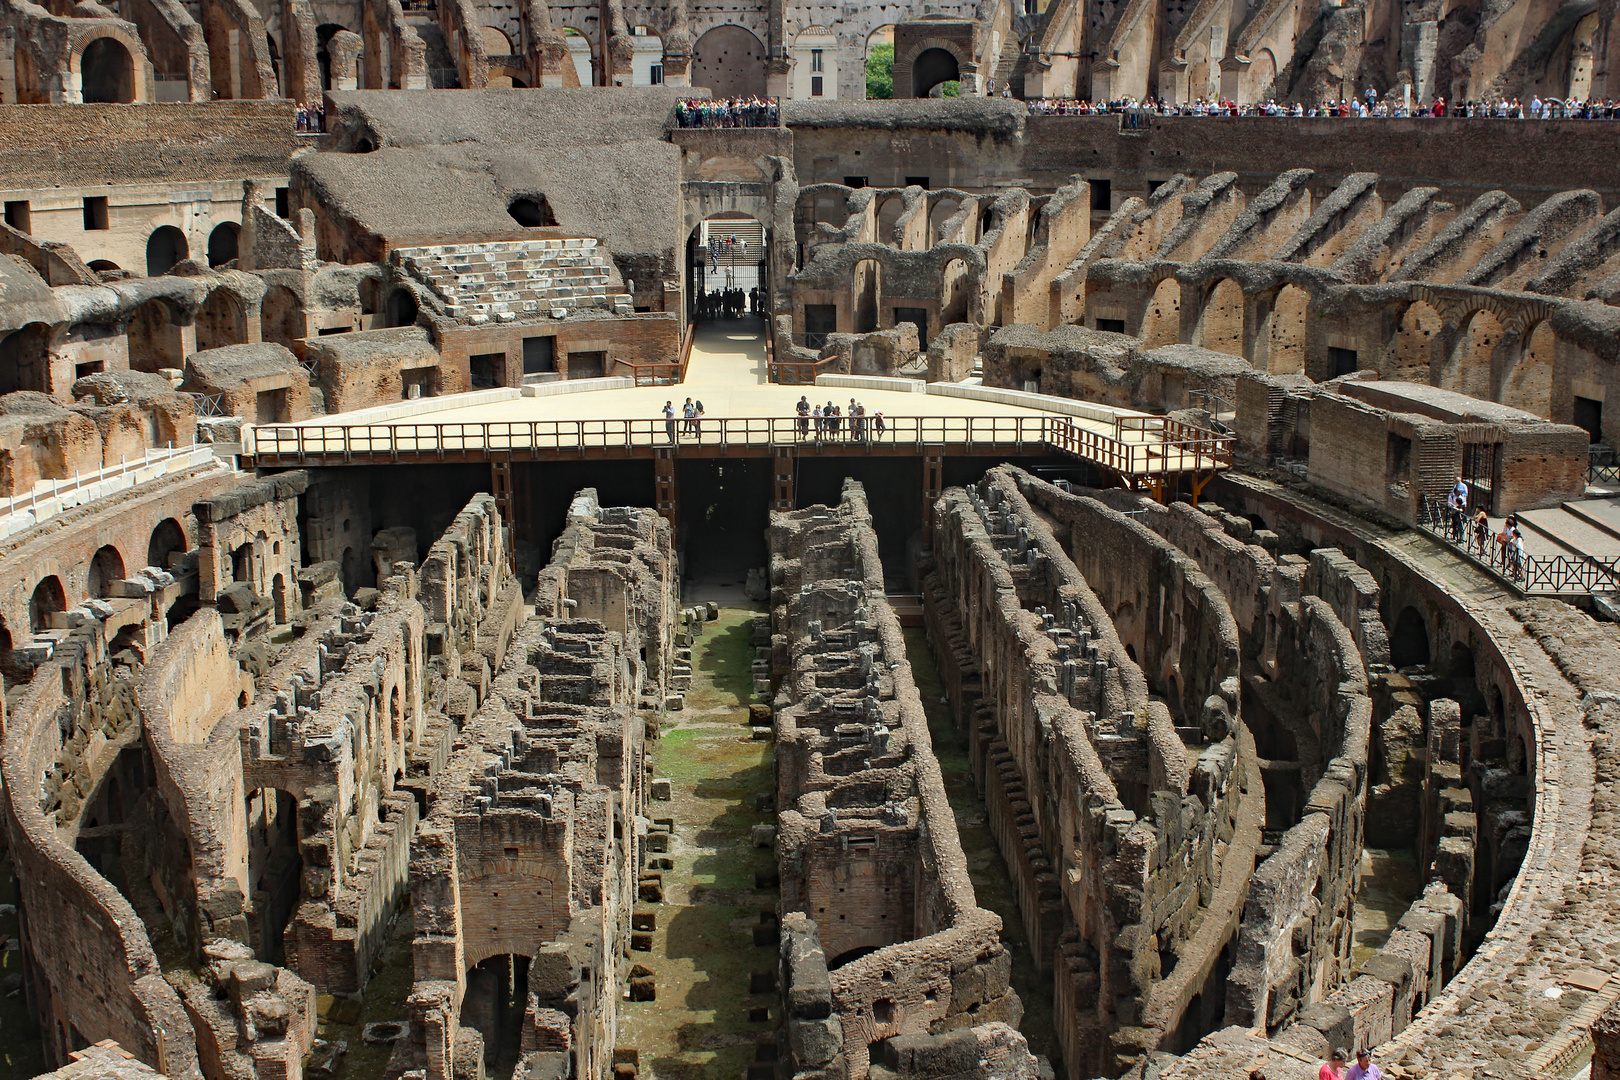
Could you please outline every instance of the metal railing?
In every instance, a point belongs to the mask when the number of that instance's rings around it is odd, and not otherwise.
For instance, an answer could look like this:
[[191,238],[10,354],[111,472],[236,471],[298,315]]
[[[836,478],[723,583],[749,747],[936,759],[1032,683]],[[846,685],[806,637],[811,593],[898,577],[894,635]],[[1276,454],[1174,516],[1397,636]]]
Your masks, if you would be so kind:
[[1039,416],[890,416],[879,431],[876,417],[842,417],[817,427],[811,418],[788,417],[703,419],[661,418],[412,423],[358,426],[312,424],[259,426],[252,429],[254,455],[260,465],[367,458],[400,459],[518,451],[622,452],[676,445],[722,448],[844,444],[929,447],[942,446],[1051,449],[1072,454],[1125,476],[1167,475],[1223,469],[1231,464],[1234,438],[1158,417],[1116,418],[1112,432],[1085,427],[1072,416]]
[[679,129],[758,128],[773,128],[781,126],[781,98],[773,97],[757,99],[759,104],[732,104],[732,99],[683,99],[675,114]]
[[1578,595],[1620,589],[1620,557],[1602,558],[1586,555],[1555,555],[1519,554],[1512,544],[1498,545],[1494,530],[1486,536],[1482,550],[1466,514],[1461,515],[1460,537],[1449,506],[1445,501],[1433,496],[1423,496],[1419,506],[1418,527],[1494,577],[1501,583],[1521,594],[1538,595]]
[[1590,448],[1589,464],[1586,478],[1587,484],[1620,484],[1620,461],[1616,461],[1616,451],[1610,446],[1595,445]]
[[769,377],[771,382],[782,385],[814,385],[817,375],[824,373],[825,368],[836,363],[839,358],[835,356],[809,362],[795,361],[786,361],[778,362],[772,359],[769,366]]
[[188,396],[193,397],[197,416],[205,418],[221,418],[232,415],[224,408],[224,394],[206,394],[195,392],[188,392]]

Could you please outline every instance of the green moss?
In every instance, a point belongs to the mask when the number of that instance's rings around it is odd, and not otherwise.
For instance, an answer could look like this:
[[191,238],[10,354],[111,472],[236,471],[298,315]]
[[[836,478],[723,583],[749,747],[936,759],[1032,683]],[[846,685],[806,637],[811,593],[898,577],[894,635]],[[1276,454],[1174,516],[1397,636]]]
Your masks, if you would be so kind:
[[750,973],[775,967],[775,947],[753,945],[752,930],[761,909],[775,910],[777,892],[754,889],[755,871],[774,866],[774,852],[750,845],[751,827],[772,820],[772,813],[756,811],[756,796],[773,789],[770,744],[750,738],[746,706],[752,697],[751,610],[727,608],[694,645],[694,676],[684,712],[668,714],[661,740],[650,750],[655,775],[672,779],[672,802],[653,804],[651,816],[675,819],[674,868],[664,872],[666,902],[637,908],[656,912],[658,923],[650,953],[632,952],[629,962],[643,964],[655,972],[657,1001],[621,1004],[620,1045],[637,1047],[644,1072],[660,1080],[703,1080],[741,1075],[753,1058],[755,1042],[772,1036],[775,1024],[749,1021],[750,1007],[775,1008],[775,994],[749,994]]

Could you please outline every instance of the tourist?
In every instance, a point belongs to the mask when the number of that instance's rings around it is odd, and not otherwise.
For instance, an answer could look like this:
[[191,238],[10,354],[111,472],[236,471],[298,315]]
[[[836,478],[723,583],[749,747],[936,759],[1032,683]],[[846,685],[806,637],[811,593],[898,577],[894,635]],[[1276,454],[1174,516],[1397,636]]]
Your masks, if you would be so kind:
[[663,414],[665,421],[665,426],[668,442],[673,445],[676,440],[676,431],[675,410],[671,400],[667,400],[663,410]]
[[802,395],[795,408],[798,418],[797,424],[798,436],[801,440],[807,437],[809,428],[809,418],[811,411],[806,395]]
[[704,407],[700,398],[694,402],[694,409],[693,418],[691,424],[691,433],[696,437],[701,438],[701,419],[704,414]]
[[1459,544],[1463,543],[1465,514],[1468,508],[1468,487],[1460,476],[1457,483],[1450,492],[1447,500],[1449,512],[1448,518],[1449,532],[1452,541]]
[[1497,552],[1495,557],[1492,561],[1493,565],[1506,569],[1508,562],[1508,547],[1513,538],[1517,525],[1515,515],[1509,515],[1506,519],[1502,528],[1496,537]]
[[1319,1068],[1319,1080],[1344,1080],[1344,1075],[1347,1055],[1344,1049],[1335,1049],[1328,1060]]
[[1476,512],[1473,522],[1474,545],[1479,557],[1488,561],[1489,557],[1488,545],[1489,537],[1489,522],[1487,514],[1483,508],[1479,508]]
[[1350,1067],[1346,1075],[1346,1080],[1382,1080],[1383,1075],[1380,1069],[1372,1062],[1369,1049],[1364,1046],[1356,1050],[1356,1063]]
[[1509,569],[1509,576],[1516,580],[1522,578],[1526,562],[1526,553],[1522,536],[1516,524],[1512,529],[1509,547],[1510,564]]
[[873,420],[874,428],[874,440],[881,440],[886,431],[886,423],[882,412],[879,411],[874,414]]
[[695,413],[692,397],[688,397],[685,401],[682,410],[682,416],[685,418],[682,426],[682,432],[683,436],[689,435],[693,434],[693,429]]
[[822,405],[818,404],[813,408],[813,415],[815,426],[816,437],[818,441],[823,437],[826,422],[824,416]]

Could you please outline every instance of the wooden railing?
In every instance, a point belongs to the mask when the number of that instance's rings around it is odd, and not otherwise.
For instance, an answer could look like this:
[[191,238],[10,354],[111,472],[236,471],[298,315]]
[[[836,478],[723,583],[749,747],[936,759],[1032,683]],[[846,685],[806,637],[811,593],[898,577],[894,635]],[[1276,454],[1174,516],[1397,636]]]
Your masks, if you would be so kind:
[[1112,432],[1084,426],[1069,416],[889,416],[880,432],[875,416],[858,425],[843,416],[835,429],[792,416],[665,421],[660,418],[521,421],[368,425],[266,425],[252,428],[253,452],[258,465],[347,462],[356,458],[389,461],[515,451],[621,453],[670,445],[726,449],[848,445],[877,448],[976,447],[1015,452],[1062,451],[1121,475],[1135,477],[1213,471],[1231,464],[1233,438],[1153,417],[1161,426],[1140,426],[1137,418],[1116,419]]
[[650,386],[683,384],[690,360],[694,331],[694,324],[689,324],[684,334],[678,358],[673,361],[662,361],[642,362],[620,359],[615,364],[629,369],[633,383],[637,387]]
[[793,361],[777,362],[770,360],[770,382],[782,385],[814,385],[816,378],[828,366],[836,363],[838,357],[834,356],[811,362]]
[[1231,467],[1236,438],[1158,416],[1115,416],[1112,434],[1087,426],[1070,416],[1048,417],[1048,442],[1055,448],[1093,462],[1120,475],[1134,476],[1209,471]]

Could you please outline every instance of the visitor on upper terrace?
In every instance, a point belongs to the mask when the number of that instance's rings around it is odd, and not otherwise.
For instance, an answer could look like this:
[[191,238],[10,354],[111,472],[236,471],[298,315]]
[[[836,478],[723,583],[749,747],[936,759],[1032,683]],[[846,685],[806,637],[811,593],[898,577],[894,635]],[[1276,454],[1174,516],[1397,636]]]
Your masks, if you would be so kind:
[[1080,99],[1031,99],[1025,103],[1034,115],[1083,116],[1133,112],[1145,112],[1163,116],[1270,117],[1438,118],[1543,119],[1620,119],[1620,103],[1612,99],[1588,101],[1534,98],[1527,107],[1518,98],[1460,102],[1448,105],[1443,96],[1426,103],[1374,98],[1323,101],[1315,104],[1267,102],[1242,105],[1227,99],[1200,98],[1191,102],[1176,104],[1153,98],[1139,100],[1129,96],[1103,103]]
[[675,111],[678,125],[683,128],[701,128],[774,127],[780,124],[779,101],[774,98],[756,97],[721,99],[682,99],[677,101]]
[[325,111],[323,102],[313,103],[299,102],[296,107],[296,125],[299,132],[319,133],[324,132]]

